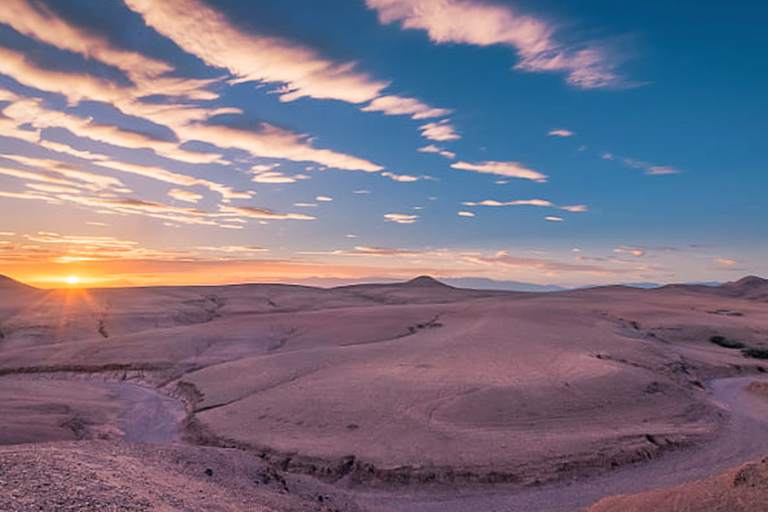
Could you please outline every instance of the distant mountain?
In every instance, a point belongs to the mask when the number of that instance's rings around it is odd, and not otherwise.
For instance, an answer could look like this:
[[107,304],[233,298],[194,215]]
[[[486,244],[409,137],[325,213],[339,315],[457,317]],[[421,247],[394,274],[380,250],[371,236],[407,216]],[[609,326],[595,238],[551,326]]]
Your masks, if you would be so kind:
[[389,284],[402,283],[404,280],[381,277],[359,278],[315,277],[298,279],[288,279],[280,282],[286,284],[294,284],[306,286],[325,288],[331,288],[362,284]]
[[658,288],[662,286],[662,284],[650,282],[634,282],[630,283],[619,283],[620,286],[635,287],[633,288],[651,289]]
[[[441,278],[435,279],[428,276],[422,276],[410,281],[410,283],[422,279],[429,279],[437,283],[459,288],[482,290],[507,291],[541,292],[562,291],[567,289],[556,285],[542,285],[513,281],[501,281],[485,278]],[[356,279],[311,277],[303,279],[287,281],[293,284],[328,288],[361,284],[390,284],[403,283],[403,280],[379,277],[375,277]]]
[[542,292],[563,291],[567,289],[556,285],[541,285],[537,284],[513,281],[501,281],[485,278],[475,278],[469,277],[467,278],[449,278],[439,279],[444,283],[456,287],[483,290],[496,290],[511,291],[534,292]]

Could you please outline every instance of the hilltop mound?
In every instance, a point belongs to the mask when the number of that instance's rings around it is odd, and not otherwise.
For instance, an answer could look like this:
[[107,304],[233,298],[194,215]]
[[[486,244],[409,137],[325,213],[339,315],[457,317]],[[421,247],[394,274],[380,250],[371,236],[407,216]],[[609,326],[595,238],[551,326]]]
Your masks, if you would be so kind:
[[734,297],[762,301],[768,301],[768,280],[757,276],[748,276],[736,281],[723,284],[719,289],[729,296]]
[[4,275],[0,275],[0,292],[8,291],[12,291],[16,292],[21,291],[31,291],[38,289],[11,278]]
[[405,285],[416,287],[434,287],[449,288],[453,288],[453,287],[439,281],[431,277],[432,276],[423,275],[406,282]]

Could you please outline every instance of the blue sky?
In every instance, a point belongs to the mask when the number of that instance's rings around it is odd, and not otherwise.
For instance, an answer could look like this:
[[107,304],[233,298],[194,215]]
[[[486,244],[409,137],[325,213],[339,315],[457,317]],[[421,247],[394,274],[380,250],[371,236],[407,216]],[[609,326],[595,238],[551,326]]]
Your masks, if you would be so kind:
[[354,0],[251,2],[240,0],[103,0],[4,0],[0,26],[0,257],[3,273],[50,287],[73,275],[93,286],[299,280],[315,276],[353,279],[376,277],[405,278],[424,273],[445,277],[474,277],[572,285],[642,281],[727,281],[745,274],[768,274],[767,184],[768,61],[761,52],[768,44],[762,25],[768,6],[757,3],[604,1]]

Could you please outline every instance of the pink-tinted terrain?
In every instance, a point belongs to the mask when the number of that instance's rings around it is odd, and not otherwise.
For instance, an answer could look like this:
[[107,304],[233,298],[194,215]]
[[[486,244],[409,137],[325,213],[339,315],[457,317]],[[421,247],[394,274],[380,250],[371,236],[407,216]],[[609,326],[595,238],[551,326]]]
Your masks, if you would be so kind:
[[768,471],[761,457],[768,453],[768,385],[762,381],[768,365],[768,281],[753,276],[717,287],[676,285],[647,290],[619,286],[545,293],[460,290],[423,276],[405,283],[325,289],[283,285],[256,285],[43,291],[2,277],[0,287],[0,510],[313,510],[428,511],[489,510],[524,511],[729,510],[758,511],[768,497]]

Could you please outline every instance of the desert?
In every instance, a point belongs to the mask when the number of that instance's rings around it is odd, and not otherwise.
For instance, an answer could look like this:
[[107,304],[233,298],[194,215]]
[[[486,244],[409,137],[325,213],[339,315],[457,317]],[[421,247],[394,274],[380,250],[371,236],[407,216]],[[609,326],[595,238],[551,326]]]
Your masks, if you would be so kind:
[[[116,510],[512,510],[529,511],[622,510],[760,510],[768,442],[762,434],[768,425],[767,364],[756,355],[768,346],[768,281],[753,276],[717,287],[677,285],[648,290],[617,286],[539,293],[458,289],[424,276],[403,283],[322,288],[281,285],[38,290],[5,277],[1,293],[0,434],[5,510],[73,510],[110,505]],[[51,473],[86,482],[58,508],[50,505]],[[731,486],[737,470],[747,475],[745,485]],[[679,509],[677,495],[694,496]]]
[[0,512],[768,512],[768,115],[768,2],[636,0],[0,0]]

